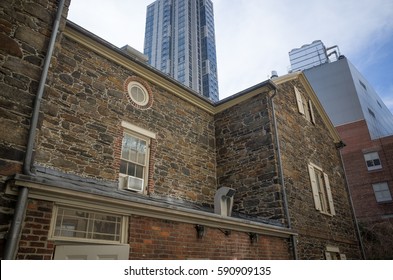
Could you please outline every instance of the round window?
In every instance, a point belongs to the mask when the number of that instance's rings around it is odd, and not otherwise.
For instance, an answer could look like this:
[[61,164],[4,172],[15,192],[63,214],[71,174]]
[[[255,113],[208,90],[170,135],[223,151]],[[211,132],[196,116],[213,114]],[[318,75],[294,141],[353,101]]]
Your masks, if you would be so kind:
[[146,106],[149,101],[149,96],[147,91],[142,85],[137,82],[130,82],[128,85],[128,93],[132,101],[136,103],[137,105],[142,106]]

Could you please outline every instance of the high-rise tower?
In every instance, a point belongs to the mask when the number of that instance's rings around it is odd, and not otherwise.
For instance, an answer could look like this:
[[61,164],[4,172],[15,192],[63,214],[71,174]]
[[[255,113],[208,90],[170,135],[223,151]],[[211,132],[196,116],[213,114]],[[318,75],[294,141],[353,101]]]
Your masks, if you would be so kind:
[[180,82],[196,91],[202,95],[214,101],[219,101],[217,70],[213,5],[211,0],[157,0],[147,7],[144,47],[144,53],[148,56],[150,65],[171,76]]

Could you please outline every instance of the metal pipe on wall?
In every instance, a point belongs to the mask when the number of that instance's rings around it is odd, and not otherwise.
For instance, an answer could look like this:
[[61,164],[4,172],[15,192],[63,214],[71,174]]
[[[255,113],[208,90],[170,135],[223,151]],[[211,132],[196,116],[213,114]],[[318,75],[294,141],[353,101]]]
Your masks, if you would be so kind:
[[[279,175],[280,179],[280,183],[282,187],[282,192],[284,203],[284,210],[287,221],[288,228],[292,228],[290,214],[289,212],[287,196],[286,192],[285,183],[282,164],[281,155],[281,151],[278,132],[277,121],[275,115],[275,109],[274,102],[273,100],[277,93],[277,89],[276,88],[273,94],[270,98],[269,97],[271,104],[272,112],[272,116],[274,132],[276,145],[277,154],[278,162]],[[291,240],[294,258],[296,260],[298,259],[297,246],[297,242],[296,237],[292,235]]]
[[[60,0],[55,20],[53,26],[49,44],[45,60],[33,109],[32,114],[25,156],[23,164],[23,174],[33,176],[35,175],[32,171],[32,157],[35,144],[35,139],[39,113],[43,94],[53,52],[64,6],[65,0]],[[19,193],[14,213],[14,217],[7,235],[7,240],[5,245],[4,256],[4,260],[11,260],[16,258],[18,244],[19,242],[22,228],[22,224],[24,219],[27,205],[29,190],[26,186],[19,189]]]

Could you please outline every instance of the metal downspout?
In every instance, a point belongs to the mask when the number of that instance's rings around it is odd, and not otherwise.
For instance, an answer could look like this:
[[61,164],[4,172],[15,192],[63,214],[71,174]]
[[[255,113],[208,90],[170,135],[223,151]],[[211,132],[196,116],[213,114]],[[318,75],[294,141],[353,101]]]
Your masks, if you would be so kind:
[[356,215],[352,197],[351,192],[349,188],[348,180],[346,174],[344,162],[342,154],[342,152],[341,148],[339,148],[339,152],[342,165],[344,169],[344,173],[347,189],[349,196],[350,206],[351,206],[353,218],[355,222],[356,232],[357,236],[359,240],[359,244],[361,249],[362,257],[365,261],[366,259],[366,252],[365,254],[364,246],[360,232],[360,231]]
[[[289,212],[287,196],[286,192],[285,183],[282,165],[281,154],[277,124],[276,118],[275,115],[275,108],[273,100],[277,93],[277,89],[276,88],[273,94],[270,98],[272,110],[272,116],[274,131],[276,146],[278,161],[278,166],[280,179],[280,183],[282,187],[282,191],[284,203],[284,210],[287,221],[288,228],[292,229],[291,228],[291,221]],[[297,242],[296,237],[292,235],[291,240],[294,258],[296,260],[298,260],[297,246]]]
[[[36,131],[41,103],[49,68],[59,28],[65,0],[60,0],[55,20],[53,26],[50,40],[47,53],[45,59],[40,81],[32,113],[26,151],[23,166],[23,174],[32,176],[36,175],[32,171],[32,158],[35,141]],[[19,193],[14,213],[14,217],[7,235],[7,241],[5,245],[4,256],[4,260],[11,260],[16,258],[17,249],[20,238],[22,226],[24,219],[27,205],[29,190],[26,186],[19,189]]]

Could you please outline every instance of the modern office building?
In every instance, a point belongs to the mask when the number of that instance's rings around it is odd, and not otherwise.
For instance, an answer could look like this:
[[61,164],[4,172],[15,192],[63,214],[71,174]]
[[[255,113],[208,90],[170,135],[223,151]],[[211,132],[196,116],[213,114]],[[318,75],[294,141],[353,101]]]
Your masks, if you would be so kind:
[[211,0],[197,0],[193,1],[183,0],[158,0],[147,7],[146,20],[144,50],[144,54],[148,56],[150,65],[167,74],[202,95],[214,101],[218,101],[219,97],[215,40],[214,19],[213,4]]
[[293,50],[289,53],[292,71],[302,71],[320,100],[324,108],[346,145],[341,151],[345,168],[345,171],[352,197],[356,216],[364,232],[366,255],[370,258],[392,258],[393,242],[383,238],[393,233],[393,115],[371,85],[346,57],[340,54],[337,46],[326,48],[320,40],[312,43]]

